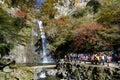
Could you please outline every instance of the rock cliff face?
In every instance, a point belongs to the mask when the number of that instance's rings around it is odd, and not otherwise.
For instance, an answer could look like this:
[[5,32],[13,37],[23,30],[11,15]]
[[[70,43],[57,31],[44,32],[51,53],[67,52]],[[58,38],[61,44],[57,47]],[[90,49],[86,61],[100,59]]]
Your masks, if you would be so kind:
[[57,8],[58,12],[58,13],[55,18],[57,18],[61,16],[65,16],[68,15],[74,11],[77,7],[82,8],[86,6],[86,4],[91,0],[58,0],[60,1],[56,4],[55,8]]
[[86,6],[86,4],[91,0],[61,0],[65,6],[69,7],[70,8],[74,6],[77,7],[82,7]]
[[8,15],[10,15],[15,18],[20,18],[20,19],[25,17],[26,16],[27,16],[25,22],[28,27],[29,25],[28,29],[27,27],[20,26],[20,27],[24,27],[20,30],[19,34],[23,36],[22,38],[21,36],[21,42],[18,41],[14,42],[14,47],[15,48],[11,49],[10,54],[10,56],[12,56],[11,58],[15,60],[17,64],[18,63],[38,63],[39,59],[39,55],[35,52],[35,43],[38,41],[37,34],[39,34],[39,32],[37,32],[38,27],[34,18],[32,17],[34,16],[30,16],[29,13],[26,13],[19,8],[13,7],[8,7],[8,4],[3,2],[5,1],[4,0],[0,0],[0,7],[8,13]]
[[28,41],[26,41],[25,45],[17,44],[13,46],[15,47],[11,50],[10,54],[14,57],[12,58],[15,59],[16,63],[39,63],[39,59],[40,55],[36,52],[35,51],[36,49],[35,44],[37,43],[38,39],[39,38],[35,35],[39,34],[36,32],[36,34],[34,28],[38,29],[36,27],[38,26],[34,26],[33,28],[29,30],[27,34],[24,35],[30,35],[30,37]]

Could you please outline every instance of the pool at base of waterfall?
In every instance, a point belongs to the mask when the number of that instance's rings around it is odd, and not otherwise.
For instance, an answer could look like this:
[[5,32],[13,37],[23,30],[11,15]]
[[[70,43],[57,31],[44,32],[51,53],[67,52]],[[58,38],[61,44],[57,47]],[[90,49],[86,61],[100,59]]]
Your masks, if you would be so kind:
[[60,80],[60,79],[54,76],[47,76],[46,78],[38,79],[41,80]]

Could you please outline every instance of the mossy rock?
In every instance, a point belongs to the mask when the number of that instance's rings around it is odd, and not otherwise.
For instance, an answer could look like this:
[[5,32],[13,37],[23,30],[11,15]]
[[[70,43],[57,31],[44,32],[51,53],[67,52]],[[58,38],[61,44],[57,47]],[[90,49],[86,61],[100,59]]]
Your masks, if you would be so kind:
[[13,80],[11,79],[16,80],[16,79],[23,80],[29,80],[33,78],[34,74],[34,72],[32,68],[28,67],[21,67],[23,68],[18,68],[14,70],[14,72],[10,74],[10,79]]
[[5,78],[5,73],[4,72],[0,72],[0,80],[4,80]]

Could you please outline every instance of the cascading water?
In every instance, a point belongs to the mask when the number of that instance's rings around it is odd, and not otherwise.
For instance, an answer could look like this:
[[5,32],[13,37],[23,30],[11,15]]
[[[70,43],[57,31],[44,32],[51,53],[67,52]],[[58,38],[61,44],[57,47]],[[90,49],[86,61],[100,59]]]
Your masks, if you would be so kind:
[[38,21],[39,29],[40,29],[40,33],[42,41],[42,52],[41,56],[40,63],[54,63],[54,61],[50,53],[50,51],[47,47],[49,46],[49,44],[46,38],[45,33],[43,30],[43,28],[42,21]]
[[47,76],[46,77],[46,72],[43,70],[42,70],[39,75],[39,78],[42,79],[46,78]]

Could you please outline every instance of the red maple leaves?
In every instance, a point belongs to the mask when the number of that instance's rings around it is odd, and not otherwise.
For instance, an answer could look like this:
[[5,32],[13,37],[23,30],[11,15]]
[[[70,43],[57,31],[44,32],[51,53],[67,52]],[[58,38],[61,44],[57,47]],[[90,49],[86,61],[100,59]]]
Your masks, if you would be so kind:
[[22,11],[18,10],[17,11],[16,9],[15,14],[17,17],[22,17],[26,16],[26,13]]
[[96,44],[97,46],[97,42],[98,44],[100,40],[101,42],[101,39],[97,33],[97,31],[101,30],[103,27],[103,26],[97,23],[89,23],[91,24],[83,25],[78,26],[78,28],[72,32],[75,34],[73,40],[73,46],[75,46],[77,48],[86,48],[86,45],[90,44],[88,45],[90,46],[95,45]]

